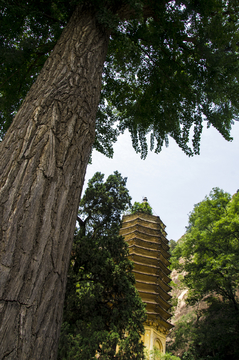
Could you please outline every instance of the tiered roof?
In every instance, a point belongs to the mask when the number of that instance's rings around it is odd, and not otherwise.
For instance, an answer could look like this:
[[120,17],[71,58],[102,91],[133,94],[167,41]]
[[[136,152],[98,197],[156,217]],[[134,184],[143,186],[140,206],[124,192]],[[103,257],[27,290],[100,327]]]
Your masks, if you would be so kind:
[[168,311],[171,306],[168,302],[171,297],[168,293],[171,289],[169,285],[170,280],[169,275],[171,271],[167,268],[170,264],[169,259],[170,255],[168,252],[169,248],[165,230],[165,226],[159,217],[138,212],[140,213],[124,216],[120,235],[122,235],[129,246],[130,259],[134,262],[134,271],[136,282],[136,287],[144,303],[146,303],[147,318],[147,322],[152,323],[166,333],[172,326],[167,320],[172,316]]

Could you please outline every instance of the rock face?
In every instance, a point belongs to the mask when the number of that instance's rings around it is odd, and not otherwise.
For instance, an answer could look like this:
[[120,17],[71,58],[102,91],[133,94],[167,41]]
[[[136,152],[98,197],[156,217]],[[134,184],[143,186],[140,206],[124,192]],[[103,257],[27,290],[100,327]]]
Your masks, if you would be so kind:
[[146,303],[147,319],[145,326],[144,344],[151,351],[155,345],[164,353],[166,344],[166,336],[172,327],[168,320],[171,316],[169,310],[171,306],[168,301],[171,297],[168,292],[172,289],[169,285],[170,280],[169,275],[171,271],[167,268],[170,264],[168,259],[170,258],[168,242],[166,238],[165,226],[162,222],[159,217],[142,213],[138,213],[130,215],[124,216],[120,235],[124,236],[125,240],[129,245],[130,258],[134,263],[134,273],[136,281],[136,287],[144,303]]
[[174,309],[174,313],[172,318],[171,321],[174,325],[181,316],[185,315],[190,312],[193,308],[192,306],[188,306],[186,303],[187,293],[188,293],[188,289],[184,287],[182,287],[180,279],[181,278],[183,277],[183,274],[178,272],[174,269],[171,273],[171,279],[175,285],[176,286],[173,286],[171,291],[170,293],[173,298],[176,299],[176,304]]
[[189,306],[186,302],[188,292],[188,288],[182,285],[181,281],[185,274],[174,269],[171,273],[171,280],[172,280],[174,284],[170,293],[173,299],[175,299],[175,305],[171,322],[174,324],[183,316],[188,314],[195,310],[199,310],[204,309],[208,306],[206,302],[203,300],[200,301],[193,306]]

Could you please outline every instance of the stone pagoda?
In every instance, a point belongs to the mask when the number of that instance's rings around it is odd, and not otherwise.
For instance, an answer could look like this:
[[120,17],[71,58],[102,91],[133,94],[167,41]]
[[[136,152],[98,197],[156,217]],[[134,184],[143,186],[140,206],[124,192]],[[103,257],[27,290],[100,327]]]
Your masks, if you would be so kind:
[[172,316],[169,312],[170,306],[169,301],[171,297],[168,292],[172,289],[169,285],[170,280],[169,275],[171,271],[167,268],[170,264],[168,259],[170,258],[168,242],[166,238],[165,226],[159,217],[141,212],[124,216],[120,232],[129,246],[130,259],[134,262],[134,273],[136,281],[136,287],[144,303],[146,303],[147,319],[145,326],[145,333],[143,338],[144,344],[149,351],[155,347],[165,354],[166,342],[166,337],[169,331],[173,326],[167,320]]

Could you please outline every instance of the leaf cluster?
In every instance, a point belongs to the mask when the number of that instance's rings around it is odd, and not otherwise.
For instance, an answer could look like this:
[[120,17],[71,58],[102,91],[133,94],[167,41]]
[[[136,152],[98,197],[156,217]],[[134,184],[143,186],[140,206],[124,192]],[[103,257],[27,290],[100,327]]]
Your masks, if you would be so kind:
[[180,360],[180,358],[172,354],[167,352],[164,354],[162,354],[162,353],[159,349],[155,348],[153,350],[149,351],[146,350],[146,360]]
[[80,233],[85,235],[92,232],[95,235],[107,235],[108,229],[111,233],[113,228],[118,232],[121,224],[121,218],[122,212],[130,208],[131,204],[131,198],[126,187],[127,178],[123,178],[119,172],[115,171],[113,175],[108,176],[108,177],[104,183],[104,175],[98,172],[89,180],[87,188],[84,195],[80,201],[78,221],[80,226]]
[[144,213],[151,215],[153,214],[152,207],[148,204],[149,203],[145,201],[141,203],[137,202],[134,202],[134,203],[131,209],[130,210],[131,213],[134,214],[139,212]]
[[[104,66],[101,98],[96,123],[96,139],[94,147],[108,156],[112,156],[113,152],[112,144],[116,141],[118,134],[128,129],[131,135],[134,149],[145,159],[148,151],[147,139],[150,134],[150,149],[159,152],[164,144],[168,146],[169,136],[173,138],[187,155],[199,154],[199,145],[204,119],[208,126],[213,125],[227,140],[231,140],[230,131],[233,121],[238,119],[238,103],[239,87],[238,82],[239,6],[236,0],[223,1],[219,0],[198,1],[190,0],[161,1],[117,0],[112,1],[86,0],[58,0],[27,2],[20,0],[0,0],[0,123],[0,138],[4,135],[27,92],[35,80],[76,6],[81,5],[93,13],[102,31],[106,30],[111,32],[107,58]],[[191,128],[193,135],[192,144],[190,136]]]
[[[145,159],[148,149],[146,137],[150,133],[150,148],[159,152],[164,144],[168,145],[170,135],[187,155],[199,154],[199,147],[200,137],[204,120],[216,127],[226,139],[230,140],[230,130],[233,119],[237,119],[238,109],[237,101],[238,92],[238,5],[236,1],[223,2],[214,0],[205,2],[183,1],[164,2],[150,1],[152,15],[143,21],[135,20],[123,22],[119,27],[117,32],[112,33],[107,60],[105,66],[102,95],[115,110],[120,122],[119,127],[121,131],[128,129],[131,134],[134,148]],[[193,127],[192,149],[189,145],[190,131]]]

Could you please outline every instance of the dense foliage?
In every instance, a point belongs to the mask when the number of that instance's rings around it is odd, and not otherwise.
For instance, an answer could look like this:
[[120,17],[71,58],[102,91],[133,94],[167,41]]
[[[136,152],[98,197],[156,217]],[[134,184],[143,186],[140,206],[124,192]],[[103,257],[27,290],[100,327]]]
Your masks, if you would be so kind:
[[216,187],[204,200],[195,206],[189,218],[189,224],[186,234],[180,240],[172,252],[173,256],[172,260],[173,266],[185,273],[183,283],[189,289],[187,301],[191,306],[203,301],[207,306],[199,310],[195,314],[179,320],[171,335],[173,339],[169,349],[177,352],[181,349],[182,359],[193,359],[197,360],[212,359],[222,360],[230,359],[235,360],[239,358],[239,299],[238,295],[239,283],[239,191],[232,197]]
[[164,354],[162,354],[162,353],[159,349],[155,348],[154,349],[150,351],[146,350],[146,360],[180,360],[180,358],[172,354],[167,352]]
[[[46,1],[0,0],[0,122],[0,137],[5,133],[31,85],[34,81],[78,3],[93,12],[102,29],[110,29],[111,33],[107,57],[104,68],[102,94],[96,123],[97,135],[94,147],[112,157],[112,144],[120,131],[130,130],[135,150],[141,152],[142,157],[146,156],[147,148],[146,134],[151,133],[150,148],[159,153],[163,144],[168,144],[169,136],[173,137],[181,148],[189,155],[199,152],[199,143],[204,119],[208,126],[214,125],[224,137],[229,141],[231,124],[238,119],[239,102],[238,101],[239,87],[238,83],[239,5],[237,0],[176,0],[172,1],[144,0],[103,0],[52,0]],[[189,132],[192,127],[194,133],[191,145],[189,139]],[[117,121],[117,127],[112,125]]]
[[236,291],[239,285],[239,219],[239,193],[235,194],[232,199],[229,194],[215,188],[205,200],[195,206],[189,218],[189,224],[187,232],[179,246],[175,248],[174,253],[180,252],[185,262],[181,266],[187,273],[184,280],[186,285],[190,290],[190,301],[194,302],[213,292],[221,296],[223,300],[228,300],[237,308]]
[[147,201],[143,201],[142,203],[138,202],[134,202],[134,203],[131,209],[130,210],[131,213],[134,214],[138,212],[140,212],[152,215],[153,213],[152,208]]
[[215,298],[208,302],[208,308],[201,310],[194,310],[183,316],[176,322],[175,327],[171,332],[170,336],[170,340],[167,345],[167,349],[180,356],[181,360],[237,360],[239,355],[238,336],[238,314],[228,302],[223,302]]
[[143,333],[143,322],[146,316],[143,303],[134,286],[135,281],[132,272],[133,264],[128,259],[128,248],[122,237],[118,235],[121,222],[121,214],[130,204],[130,197],[126,188],[126,180],[116,171],[104,181],[102,173],[96,173],[90,181],[80,204],[78,221],[79,227],[76,232],[68,276],[68,280],[64,310],[64,316],[61,334],[58,359],[71,359],[85,360],[96,359],[96,353],[99,359],[116,359],[121,360],[136,359],[140,360],[144,358],[144,348],[139,336]]

